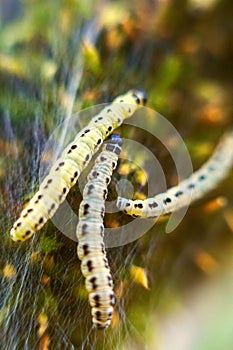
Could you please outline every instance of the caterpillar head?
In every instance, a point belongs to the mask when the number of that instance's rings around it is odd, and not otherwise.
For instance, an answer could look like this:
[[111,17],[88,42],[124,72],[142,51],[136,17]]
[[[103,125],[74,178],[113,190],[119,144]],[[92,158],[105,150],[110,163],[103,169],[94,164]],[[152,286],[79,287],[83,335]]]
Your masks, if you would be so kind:
[[[145,105],[147,100],[147,96],[144,90],[142,90],[132,89],[125,93],[126,94],[121,95],[114,99],[114,103],[124,103],[125,105],[130,104],[134,104],[132,105],[136,106],[136,109],[140,108],[140,107]],[[132,113],[136,110],[130,110],[130,114],[134,114]],[[128,115],[127,117],[129,117]]]
[[118,144],[120,147],[122,144],[122,139],[120,135],[118,134],[113,134],[109,136],[109,140],[111,140],[111,143]]
[[129,93],[131,93],[132,96],[135,100],[138,105],[142,105],[142,106],[146,104],[147,100],[147,95],[145,91],[143,90],[130,90]]

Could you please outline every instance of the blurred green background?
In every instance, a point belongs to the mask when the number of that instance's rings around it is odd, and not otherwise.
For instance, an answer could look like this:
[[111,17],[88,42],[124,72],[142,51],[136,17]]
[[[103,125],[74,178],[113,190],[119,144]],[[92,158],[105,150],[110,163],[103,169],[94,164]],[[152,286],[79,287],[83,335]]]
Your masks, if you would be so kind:
[[[10,228],[25,203],[37,188],[41,152],[52,131],[61,121],[80,109],[110,100],[115,96],[129,89],[140,87],[147,91],[149,106],[163,115],[173,124],[185,141],[196,169],[208,158],[222,133],[233,126],[232,108],[233,48],[233,3],[229,0],[173,0],[143,1],[25,0],[2,0],[0,4],[0,188],[0,230],[1,234],[0,257],[0,329],[3,349],[125,349],[192,350],[212,349],[231,350],[233,346],[233,289],[232,280],[233,254],[233,201],[232,174],[214,191],[191,207],[179,227],[170,235],[164,234],[167,218],[161,220],[142,238],[129,245],[108,250],[117,298],[116,311],[111,328],[102,333],[91,330],[90,311],[76,253],[76,243],[64,236],[50,223],[32,240],[21,245],[14,244],[9,237]],[[165,151],[161,150],[159,157],[169,185],[175,182],[175,170]],[[136,169],[130,169],[130,175],[141,194],[146,194],[146,187]],[[75,188],[68,198],[77,208],[82,195]],[[121,214],[113,220],[108,217],[105,224],[113,226],[128,220]],[[138,134],[138,141],[143,142],[143,135]],[[151,143],[152,152],[158,146]]]

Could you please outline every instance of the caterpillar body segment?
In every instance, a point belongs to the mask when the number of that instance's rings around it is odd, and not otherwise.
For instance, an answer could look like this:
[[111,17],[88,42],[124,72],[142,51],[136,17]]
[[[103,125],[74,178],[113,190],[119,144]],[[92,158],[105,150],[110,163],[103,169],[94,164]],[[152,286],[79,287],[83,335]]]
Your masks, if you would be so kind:
[[93,324],[99,328],[107,328],[110,324],[113,311],[113,306],[115,302],[115,298],[113,290],[113,283],[107,258],[103,239],[104,235],[104,227],[103,222],[105,211],[105,202],[107,195],[107,186],[109,185],[113,171],[116,166],[121,149],[121,139],[119,135],[112,135],[110,141],[105,143],[100,154],[96,159],[95,163],[88,177],[87,183],[85,186],[83,194],[83,200],[80,206],[79,213],[79,221],[76,232],[78,240],[78,245],[77,252],[78,256],[81,261],[81,269],[85,279],[86,288],[89,294],[89,302],[92,309],[91,311]]
[[[114,129],[121,125],[122,121],[130,116],[145,104],[145,95],[143,91],[131,90],[125,94],[118,96],[112,103],[107,106],[97,115],[93,118],[85,128],[78,133],[73,142],[70,143],[63,152],[61,156],[52,167],[49,174],[45,178],[42,184],[40,185],[39,190],[29,202],[27,206],[28,211],[27,216],[27,220],[21,213],[19,218],[14,224],[10,232],[10,235],[13,241],[23,241],[31,237],[33,233],[42,228],[48,219],[52,217],[60,205],[66,197],[70,189],[77,181],[80,174],[88,164],[93,156],[98,150],[106,137],[113,132]],[[43,200],[37,198],[43,196]]]
[[71,188],[76,180],[79,176],[81,172],[81,167],[77,166],[77,164],[74,160],[67,158],[65,159],[58,159],[52,167],[50,173],[51,177],[57,177],[57,176],[64,180],[67,185],[67,187]]
[[118,208],[127,214],[136,217],[149,218],[153,218],[170,213],[183,207],[188,205],[194,201],[200,198],[213,189],[226,177],[233,164],[233,130],[223,135],[213,154],[206,163],[189,177],[179,183],[179,185],[172,187],[165,192],[144,200],[132,200],[120,197],[118,197],[117,204]]

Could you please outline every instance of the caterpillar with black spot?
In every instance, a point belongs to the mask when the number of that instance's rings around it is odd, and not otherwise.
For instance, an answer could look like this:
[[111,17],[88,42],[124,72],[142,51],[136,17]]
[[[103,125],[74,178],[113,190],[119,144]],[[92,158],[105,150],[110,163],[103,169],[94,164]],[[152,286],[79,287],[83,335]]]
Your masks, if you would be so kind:
[[224,135],[211,156],[207,162],[189,177],[177,185],[167,190],[166,192],[158,194],[153,197],[143,200],[131,200],[126,198],[118,197],[117,204],[118,208],[127,214],[135,217],[150,218],[155,218],[161,215],[168,214],[172,212],[188,205],[192,202],[200,198],[205,194],[215,188],[226,176],[233,164],[233,130]]
[[13,241],[23,241],[31,237],[34,233],[42,228],[45,224],[54,214],[60,205],[65,199],[70,189],[77,181],[80,174],[87,165],[92,157],[98,150],[106,137],[112,133],[114,129],[120,126],[125,119],[130,117],[140,108],[146,103],[146,97],[144,91],[135,90],[131,90],[126,93],[115,98],[111,104],[106,107],[90,121],[88,125],[78,133],[74,141],[69,144],[63,152],[61,156],[52,167],[50,171],[41,184],[38,191],[29,202],[26,207],[21,213],[10,232],[10,235]]
[[83,192],[83,200],[80,205],[79,212],[79,220],[76,233],[78,240],[78,245],[77,252],[78,256],[81,261],[81,269],[85,279],[86,288],[89,294],[89,300],[92,310],[92,323],[99,328],[106,328],[110,325],[112,316],[115,298],[113,290],[113,283],[107,259],[103,237],[104,237],[104,226],[103,222],[105,210],[105,202],[108,192],[107,187],[111,180],[112,172],[116,168],[119,155],[121,151],[121,147],[122,141],[120,135],[114,134],[110,136],[110,141],[105,143],[100,154],[97,158],[89,176]]

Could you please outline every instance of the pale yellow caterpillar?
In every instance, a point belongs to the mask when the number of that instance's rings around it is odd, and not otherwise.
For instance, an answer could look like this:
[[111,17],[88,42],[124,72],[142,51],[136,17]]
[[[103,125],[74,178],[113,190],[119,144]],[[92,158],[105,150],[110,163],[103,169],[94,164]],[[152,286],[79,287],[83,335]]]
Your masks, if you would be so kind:
[[88,181],[84,188],[83,195],[83,200],[80,205],[79,214],[79,220],[76,233],[78,240],[78,247],[77,251],[79,259],[82,261],[81,265],[81,269],[85,279],[86,288],[89,294],[89,300],[92,310],[92,318],[93,324],[99,328],[107,328],[110,324],[112,316],[114,303],[115,299],[113,289],[113,283],[106,255],[103,237],[104,235],[104,228],[103,221],[105,210],[105,201],[107,197],[107,187],[111,180],[112,172],[116,168],[118,157],[121,151],[121,145],[122,141],[120,136],[116,134],[110,136],[110,141],[105,143],[102,150],[95,163],[88,177]]
[[200,198],[216,187],[218,183],[226,177],[233,164],[233,130],[224,135],[209,160],[198,170],[178,185],[167,190],[166,192],[158,194],[153,197],[143,200],[131,200],[126,198],[118,197],[117,204],[118,208],[125,213],[134,217],[151,218],[170,213],[183,207]]
[[60,205],[66,197],[70,189],[77,181],[80,174],[88,164],[92,157],[97,151],[105,138],[113,132],[113,130],[120,126],[125,119],[128,118],[145,103],[145,93],[137,90],[131,90],[124,94],[119,96],[113,100],[113,102],[103,109],[99,114],[94,117],[84,129],[79,132],[73,142],[70,143],[63,152],[61,156],[52,167],[50,171],[41,184],[38,191],[29,202],[26,207],[21,213],[19,218],[14,224],[10,232],[11,240],[18,241],[23,241],[31,237],[34,233],[42,228],[48,219],[52,217]]

